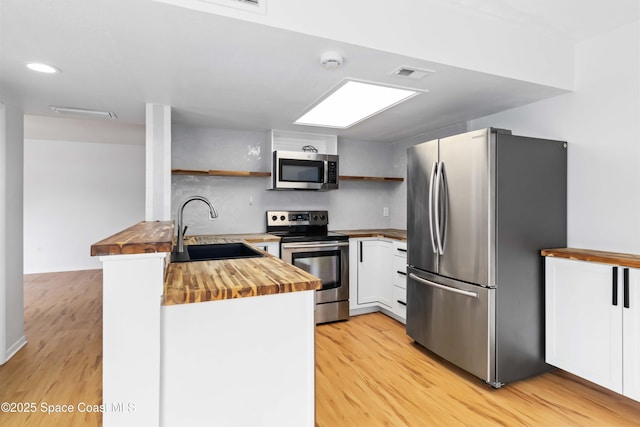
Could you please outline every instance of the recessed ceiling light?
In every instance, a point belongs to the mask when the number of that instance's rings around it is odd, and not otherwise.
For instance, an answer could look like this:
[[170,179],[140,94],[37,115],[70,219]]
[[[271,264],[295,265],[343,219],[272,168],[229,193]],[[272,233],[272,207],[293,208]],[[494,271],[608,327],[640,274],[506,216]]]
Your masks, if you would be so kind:
[[30,69],[31,70],[43,73],[53,74],[56,73],[60,73],[61,71],[60,69],[54,66],[48,64],[32,62],[26,64],[26,67]]
[[338,128],[347,128],[406,100],[418,94],[416,90],[393,87],[383,85],[350,80],[346,80],[327,96],[325,97],[310,110],[297,120],[293,124]]
[[117,118],[117,115],[113,112],[94,110],[77,108],[67,107],[50,106],[51,109],[57,113],[62,114],[66,114],[78,116],[86,116],[96,118]]

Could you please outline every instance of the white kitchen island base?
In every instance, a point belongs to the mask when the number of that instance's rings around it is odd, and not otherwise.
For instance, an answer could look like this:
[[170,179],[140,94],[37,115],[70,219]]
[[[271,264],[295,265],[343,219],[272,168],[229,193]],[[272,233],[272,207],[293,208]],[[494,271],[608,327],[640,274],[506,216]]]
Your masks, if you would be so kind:
[[239,426],[310,427],[315,425],[315,391],[314,290],[196,303],[162,306],[161,412],[161,426]]

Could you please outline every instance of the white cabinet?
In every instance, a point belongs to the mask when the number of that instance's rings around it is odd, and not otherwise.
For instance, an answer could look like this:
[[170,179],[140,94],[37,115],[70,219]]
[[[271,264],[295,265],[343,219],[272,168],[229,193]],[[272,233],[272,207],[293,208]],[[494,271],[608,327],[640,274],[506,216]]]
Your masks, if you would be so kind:
[[546,362],[555,366],[634,399],[640,400],[640,294],[640,270],[575,260],[547,257],[545,263]]
[[278,242],[254,242],[256,243],[251,243],[252,245],[269,253],[279,258],[280,256],[280,243]]
[[622,274],[628,274],[628,280],[625,281],[623,276],[623,287],[625,282],[628,289],[626,292],[627,301],[624,301],[625,292],[623,292],[623,394],[637,401],[640,401],[640,270],[629,268],[627,273]]
[[355,315],[380,311],[404,323],[406,318],[406,242],[402,241],[380,238],[351,238],[350,246],[350,315]]
[[406,242],[394,241],[393,244],[393,265],[392,269],[393,287],[393,312],[401,322],[406,323],[406,269],[407,265],[406,246]]
[[357,286],[358,290],[357,295],[357,304],[376,303],[380,303],[390,308],[392,304],[391,271],[392,265],[392,245],[391,241],[376,239],[359,239],[358,250],[357,270],[358,274]]

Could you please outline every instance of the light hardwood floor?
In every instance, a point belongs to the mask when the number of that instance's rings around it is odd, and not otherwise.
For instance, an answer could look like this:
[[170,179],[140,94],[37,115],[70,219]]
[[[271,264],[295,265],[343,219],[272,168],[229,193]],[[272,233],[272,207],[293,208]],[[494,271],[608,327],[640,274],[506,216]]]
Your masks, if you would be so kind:
[[[505,386],[499,390],[492,389],[471,376],[422,349],[406,336],[403,325],[380,313],[353,317],[351,321],[317,326],[316,338],[316,403],[316,423],[317,427],[435,426],[640,426],[640,404],[563,372],[555,372]],[[0,368],[0,402],[32,403],[65,404],[99,404],[101,399],[102,309],[101,270],[25,276],[25,318],[28,343],[16,356]],[[48,415],[39,411],[31,414],[0,413],[0,426],[100,426],[100,414],[81,413]]]
[[24,298],[25,302],[25,334],[29,343],[0,369],[0,402],[9,402],[17,404],[36,404],[36,412],[9,413],[0,411],[0,426],[96,426],[101,424],[101,415],[97,413],[46,413],[41,410],[42,403],[49,405],[74,405],[76,410],[79,404],[101,404],[102,394],[102,270],[29,275],[25,276]]
[[555,426],[640,426],[640,403],[624,397],[562,371],[557,371],[508,385],[496,391],[478,379],[441,359],[414,343],[405,333],[403,325],[380,313],[375,313],[351,318],[348,322],[317,326],[316,332],[316,425],[320,427],[349,426]]

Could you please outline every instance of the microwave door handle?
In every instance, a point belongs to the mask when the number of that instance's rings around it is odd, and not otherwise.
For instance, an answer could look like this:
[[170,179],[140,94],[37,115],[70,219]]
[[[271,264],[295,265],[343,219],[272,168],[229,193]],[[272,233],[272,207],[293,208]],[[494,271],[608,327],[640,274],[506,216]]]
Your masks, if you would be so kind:
[[324,171],[323,176],[324,174],[323,184],[322,184],[323,186],[327,184],[328,184],[328,177],[329,167],[329,163],[328,159],[325,159],[323,162]]

